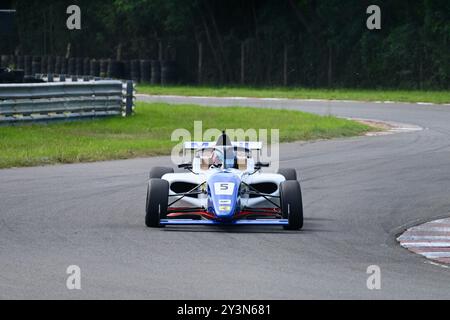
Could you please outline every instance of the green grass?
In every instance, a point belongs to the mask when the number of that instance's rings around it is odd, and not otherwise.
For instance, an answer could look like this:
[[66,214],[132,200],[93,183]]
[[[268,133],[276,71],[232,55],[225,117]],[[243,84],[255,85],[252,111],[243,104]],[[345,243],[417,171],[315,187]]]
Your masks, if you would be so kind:
[[329,116],[320,116],[294,111],[234,107],[230,108],[218,108],[189,105],[150,104],[138,103],[135,115],[126,119],[118,117],[96,120],[79,121],[48,124],[32,124],[8,127],[0,127],[0,168],[42,165],[61,163],[74,163],[170,154],[172,148],[177,142],[170,141],[172,130],[179,128],[185,128],[192,132],[195,120],[203,120],[203,131],[209,128],[248,129],[270,128],[280,129],[280,138],[282,142],[301,140],[326,139],[359,135],[373,129],[359,123]]
[[308,99],[343,100],[370,101],[387,101],[410,102],[428,102],[441,104],[446,103],[450,103],[450,91],[431,91],[409,90],[388,90],[376,89],[372,90],[362,89],[318,89],[274,87],[270,88],[238,87],[218,87],[196,86],[162,86],[138,85],[138,93],[158,95],[209,96],[224,97],[233,96],[244,97],[275,98]]

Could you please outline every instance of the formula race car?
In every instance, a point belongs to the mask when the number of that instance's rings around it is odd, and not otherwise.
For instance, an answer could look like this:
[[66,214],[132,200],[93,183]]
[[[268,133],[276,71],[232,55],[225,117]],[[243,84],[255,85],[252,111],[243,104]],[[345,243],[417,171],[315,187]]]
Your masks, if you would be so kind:
[[146,205],[146,226],[154,228],[163,227],[171,225],[279,225],[288,230],[300,230],[303,225],[303,209],[301,189],[300,184],[297,180],[297,172],[293,169],[279,169],[278,174],[261,172],[262,168],[269,167],[269,163],[263,163],[253,157],[253,152],[258,152],[257,159],[261,156],[262,142],[232,142],[225,132],[216,143],[206,142],[186,142],[183,148],[194,152],[191,162],[180,165],[179,168],[186,169],[186,173],[174,173],[174,168],[156,167],[151,170],[148,185]]

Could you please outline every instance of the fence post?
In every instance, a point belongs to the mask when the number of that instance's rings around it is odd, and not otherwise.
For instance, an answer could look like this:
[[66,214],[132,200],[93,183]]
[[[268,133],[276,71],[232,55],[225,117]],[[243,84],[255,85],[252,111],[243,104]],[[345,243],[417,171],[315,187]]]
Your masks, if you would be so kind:
[[133,111],[133,96],[134,90],[133,81],[127,81],[126,84],[126,103],[125,116],[127,117],[132,115]]
[[245,82],[245,50],[246,48],[244,40],[241,44],[241,66],[240,79],[242,86]]
[[203,58],[203,46],[202,42],[198,42],[198,67],[197,71],[198,75],[198,83],[201,84],[202,84]]
[[284,52],[283,69],[283,85],[286,86],[288,85],[288,46],[285,42],[284,47]]

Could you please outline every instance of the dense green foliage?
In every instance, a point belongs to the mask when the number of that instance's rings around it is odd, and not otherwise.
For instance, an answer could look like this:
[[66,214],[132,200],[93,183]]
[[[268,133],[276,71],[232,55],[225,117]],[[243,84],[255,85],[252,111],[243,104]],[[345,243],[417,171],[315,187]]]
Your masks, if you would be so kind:
[[[9,50],[20,48],[24,54],[65,55],[68,43],[72,43],[72,55],[95,57],[117,57],[118,47],[122,48],[122,58],[176,59],[182,74],[181,79],[189,83],[201,82],[218,84],[237,83],[256,85],[294,85],[320,87],[329,86],[362,87],[429,88],[449,89],[450,78],[450,1],[446,0],[280,0],[95,0],[14,0],[11,5],[17,9],[18,39],[9,46]],[[82,10],[82,31],[68,31],[65,27],[66,9],[69,4],[78,4]],[[382,11],[382,30],[369,31],[366,27],[366,9],[371,4],[378,4]],[[199,76],[198,59],[200,43],[203,51],[202,68]],[[244,52],[244,75],[241,70],[242,52]]]

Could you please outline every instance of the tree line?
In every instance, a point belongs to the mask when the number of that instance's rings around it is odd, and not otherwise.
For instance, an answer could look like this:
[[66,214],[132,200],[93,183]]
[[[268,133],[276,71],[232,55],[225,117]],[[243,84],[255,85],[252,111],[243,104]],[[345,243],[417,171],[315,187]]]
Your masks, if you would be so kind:
[[[46,55],[99,58],[172,60],[176,62],[180,82],[208,84],[237,84],[274,86],[283,85],[317,87],[353,87],[432,88],[449,89],[450,80],[450,0],[387,0],[383,1],[361,0],[135,0],[11,0],[10,7],[16,9],[16,33],[5,41],[0,42],[0,53],[11,54]],[[77,4],[81,9],[82,30],[69,31],[66,26],[67,6]],[[365,23],[368,18],[366,10],[372,3],[381,7],[381,30],[368,30]]]

